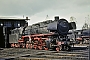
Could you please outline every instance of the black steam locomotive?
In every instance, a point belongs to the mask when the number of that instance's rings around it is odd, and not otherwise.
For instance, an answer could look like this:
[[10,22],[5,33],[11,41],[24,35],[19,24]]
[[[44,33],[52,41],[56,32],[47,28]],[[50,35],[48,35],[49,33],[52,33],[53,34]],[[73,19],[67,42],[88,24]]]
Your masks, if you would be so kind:
[[[13,31],[17,31],[18,29],[18,32],[16,33],[14,32],[14,33],[10,35],[9,39],[12,46],[14,43],[14,46],[18,45],[18,47],[23,46],[23,45],[29,47],[27,48],[31,47],[32,44],[32,47],[36,49],[37,48],[38,49],[42,49],[40,48],[41,46],[43,50],[43,48],[53,49],[58,51],[59,50],[71,50],[71,46],[69,45],[71,45],[69,37],[67,35],[69,34],[69,30],[76,29],[76,25],[75,22],[70,22],[70,23],[65,19],[59,19],[59,17],[55,17],[55,20],[53,21],[48,21],[51,23],[45,24],[47,25],[43,27],[39,27],[42,25],[38,24],[39,28],[35,26],[34,27],[32,26],[23,27],[21,30],[22,30],[20,34],[20,32],[19,29],[21,28],[14,30]],[[19,42],[22,41],[18,39],[21,38],[22,38],[23,42]],[[13,37],[16,39],[11,38]],[[45,45],[42,44],[46,43],[45,44]],[[45,28],[47,29],[42,29]],[[24,39],[27,38],[29,39]],[[34,28],[35,27],[37,28]],[[47,38],[49,39],[46,39]]]

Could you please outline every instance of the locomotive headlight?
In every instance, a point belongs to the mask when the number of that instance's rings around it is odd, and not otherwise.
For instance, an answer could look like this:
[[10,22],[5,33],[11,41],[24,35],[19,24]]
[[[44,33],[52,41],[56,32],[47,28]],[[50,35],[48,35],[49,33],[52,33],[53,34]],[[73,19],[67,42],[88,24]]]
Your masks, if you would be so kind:
[[65,28],[66,26],[67,28],[67,25],[65,21],[63,22],[61,22],[60,25],[61,26]]

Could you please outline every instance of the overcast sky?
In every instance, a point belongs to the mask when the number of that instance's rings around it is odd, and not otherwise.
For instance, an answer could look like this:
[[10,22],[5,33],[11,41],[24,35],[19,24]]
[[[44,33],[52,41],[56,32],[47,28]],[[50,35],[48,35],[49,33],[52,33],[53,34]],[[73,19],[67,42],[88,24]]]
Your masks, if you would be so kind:
[[[70,17],[72,16],[75,17],[77,22],[76,21],[77,25],[77,29],[81,29],[81,28],[85,21],[85,17],[87,17],[87,15],[90,15],[90,0],[0,0],[0,14],[1,18],[3,16],[10,16],[19,17],[23,17],[24,14],[25,18],[27,16],[30,18],[29,25],[39,22],[44,21],[46,18],[46,15],[48,15],[48,18],[47,19],[54,19],[54,16],[58,16],[57,15],[61,17],[59,18],[65,18],[69,21],[70,21]],[[90,21],[89,19],[88,21]]]

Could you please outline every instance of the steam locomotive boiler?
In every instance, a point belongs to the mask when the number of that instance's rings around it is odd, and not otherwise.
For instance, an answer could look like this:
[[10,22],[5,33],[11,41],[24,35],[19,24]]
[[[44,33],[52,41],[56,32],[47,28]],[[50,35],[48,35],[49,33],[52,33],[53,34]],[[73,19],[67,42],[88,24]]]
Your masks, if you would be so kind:
[[[71,50],[71,45],[70,40],[67,35],[69,31],[69,30],[76,29],[76,25],[75,22],[70,22],[70,23],[65,19],[60,19],[57,17],[55,17],[59,19],[54,19],[56,20],[47,24],[47,29],[46,30],[44,29],[37,28],[37,29],[35,28],[34,30],[33,26],[31,29],[30,26],[25,27],[25,30],[23,26],[23,28],[18,28],[20,29],[17,28],[16,30],[12,30],[17,32],[18,33],[13,32],[15,33],[9,35],[9,41],[11,45],[11,47],[26,48],[37,49],[42,50],[42,49],[46,50],[51,49],[59,51],[62,50]],[[46,33],[44,33],[44,31],[49,31]],[[27,33],[28,34],[25,33],[26,31]],[[38,29],[38,33],[37,32]],[[40,27],[40,24],[39,25]]]

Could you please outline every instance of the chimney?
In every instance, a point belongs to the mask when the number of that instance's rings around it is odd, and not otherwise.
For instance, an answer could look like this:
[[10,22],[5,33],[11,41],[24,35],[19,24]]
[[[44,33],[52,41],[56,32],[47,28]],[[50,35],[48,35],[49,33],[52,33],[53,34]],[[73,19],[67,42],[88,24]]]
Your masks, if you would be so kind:
[[56,22],[57,21],[59,20],[59,16],[56,16],[54,17]]
[[26,20],[28,20],[28,17],[26,17]]

